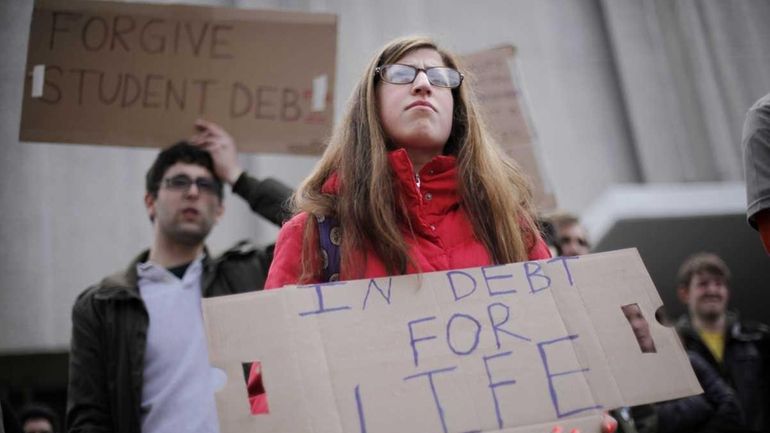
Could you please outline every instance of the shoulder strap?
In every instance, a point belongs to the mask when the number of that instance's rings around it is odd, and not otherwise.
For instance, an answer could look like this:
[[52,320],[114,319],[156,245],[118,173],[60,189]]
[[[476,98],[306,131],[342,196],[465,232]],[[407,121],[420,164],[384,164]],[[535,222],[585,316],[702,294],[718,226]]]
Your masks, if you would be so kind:
[[336,219],[330,217],[320,216],[316,216],[318,225],[321,259],[322,257],[322,282],[336,281],[339,279],[340,265],[340,256],[341,230]]

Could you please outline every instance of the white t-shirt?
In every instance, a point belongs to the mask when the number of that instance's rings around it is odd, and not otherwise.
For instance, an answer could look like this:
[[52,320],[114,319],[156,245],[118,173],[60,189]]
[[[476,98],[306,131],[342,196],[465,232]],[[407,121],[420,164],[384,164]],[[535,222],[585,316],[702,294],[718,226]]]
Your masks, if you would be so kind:
[[149,262],[137,264],[139,291],[149,314],[149,324],[144,362],[144,375],[141,406],[142,412],[141,427],[142,433],[167,433],[194,432],[219,433],[219,426],[214,398],[215,384],[215,374],[209,362],[201,308],[202,255],[190,264],[181,280],[164,268]]

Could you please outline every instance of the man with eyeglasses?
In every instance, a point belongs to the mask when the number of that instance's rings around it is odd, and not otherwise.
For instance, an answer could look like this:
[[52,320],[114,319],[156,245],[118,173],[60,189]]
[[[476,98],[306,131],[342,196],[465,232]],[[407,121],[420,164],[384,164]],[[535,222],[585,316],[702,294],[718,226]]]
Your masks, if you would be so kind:
[[270,258],[264,251],[242,244],[218,257],[211,257],[204,245],[205,239],[223,213],[223,179],[233,185],[234,192],[247,200],[253,209],[278,225],[284,220],[283,206],[292,190],[271,179],[260,181],[244,174],[237,162],[234,143],[227,133],[214,124],[199,120],[195,125],[199,132],[188,142],[181,142],[161,151],[146,175],[145,207],[152,225],[153,240],[149,249],[135,258],[125,270],[104,279],[81,294],[73,307],[67,418],[68,432],[102,431],[144,433],[219,432],[214,396],[217,383],[224,380],[210,367],[201,310],[201,298],[262,289]]
[[687,310],[676,323],[676,328],[686,350],[698,353],[709,366],[731,387],[742,408],[747,431],[766,432],[770,430],[770,328],[762,323],[741,318],[737,312],[728,309],[731,290],[730,284],[731,272],[724,260],[716,254],[701,252],[690,256],[680,266],[677,277],[677,296]]

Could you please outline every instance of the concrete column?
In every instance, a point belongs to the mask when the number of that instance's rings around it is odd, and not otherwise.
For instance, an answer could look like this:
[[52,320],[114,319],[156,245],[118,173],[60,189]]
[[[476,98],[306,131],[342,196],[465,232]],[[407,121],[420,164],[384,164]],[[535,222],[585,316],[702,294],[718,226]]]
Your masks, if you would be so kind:
[[685,50],[680,41],[677,26],[670,23],[675,19],[670,8],[655,1],[615,0],[602,0],[602,6],[623,91],[629,122],[644,182],[711,180],[716,178],[716,172],[708,147],[693,147],[693,143],[706,143],[703,121],[693,111],[693,101],[694,93],[687,84],[687,65],[681,60]]

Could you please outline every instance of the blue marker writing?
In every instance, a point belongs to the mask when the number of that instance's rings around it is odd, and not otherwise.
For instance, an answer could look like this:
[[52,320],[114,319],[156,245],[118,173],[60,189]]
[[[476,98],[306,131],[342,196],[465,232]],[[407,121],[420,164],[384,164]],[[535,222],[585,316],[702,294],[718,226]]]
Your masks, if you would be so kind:
[[568,256],[564,257],[557,257],[550,260],[546,263],[552,263],[557,261],[561,261],[567,275],[570,286],[574,286],[574,282],[569,267],[568,260],[577,260],[580,258],[577,256]]
[[309,311],[301,312],[298,314],[302,316],[322,314],[351,309],[351,306],[342,306],[327,308],[324,303],[323,290],[321,290],[325,287],[341,285],[345,285],[347,282],[329,282],[325,283],[310,285],[298,286],[299,289],[315,288],[316,298],[318,302],[318,309]]
[[367,433],[365,419],[364,415],[363,406],[360,394],[360,385],[356,385],[354,389],[354,396],[355,396],[357,412],[359,417],[359,424],[361,433]]
[[408,322],[408,325],[410,337],[410,344],[412,349],[415,367],[417,367],[419,363],[418,360],[418,352],[416,348],[416,343],[422,341],[432,340],[438,338],[434,335],[420,338],[415,338],[413,326],[419,323],[431,321],[437,318],[434,316],[413,320]]
[[[469,315],[459,313],[455,313],[449,320],[446,327],[446,336],[448,345],[451,351],[457,355],[467,355],[473,352],[479,344],[479,338],[481,329],[481,325],[476,319]],[[467,320],[475,326],[475,331],[472,343],[467,350],[458,350],[452,342],[451,334],[452,325],[456,319],[460,319],[461,318]]]
[[548,382],[550,395],[552,403],[558,417],[561,418],[573,415],[578,413],[601,408],[601,405],[587,406],[563,412],[559,406],[558,397],[555,388],[553,379],[557,377],[562,377],[570,375],[578,374],[589,371],[589,368],[571,370],[560,372],[551,372],[549,366],[545,349],[546,346],[562,342],[566,342],[577,339],[578,335],[570,335],[568,336],[537,343],[538,348],[545,371]]
[[[471,275],[462,271],[450,271],[446,273],[446,275],[449,281],[454,297],[455,301],[459,301],[459,300],[469,296],[475,292],[477,285],[475,278]],[[455,279],[461,276],[467,283],[463,284]],[[465,287],[465,293],[457,292]]]
[[[506,334],[510,336],[527,342],[531,342],[531,339],[525,336],[518,334],[512,332],[502,328],[503,325],[508,322],[510,315],[510,311],[508,306],[502,303],[497,302],[491,304],[487,307],[488,315],[495,337],[497,349],[501,349],[500,333]],[[496,322],[493,310],[502,311],[504,312],[504,319]]]
[[403,379],[406,381],[423,376],[427,377],[432,394],[440,420],[444,433],[448,433],[443,407],[442,407],[438,396],[433,378],[433,375],[452,371],[456,369],[456,367],[449,367],[446,368],[428,371],[408,376]]
[[[530,293],[534,294],[550,287],[551,281],[550,277],[542,273],[542,268],[540,264],[536,262],[525,262],[524,265],[525,271],[530,288]],[[545,280],[542,285],[540,285],[537,289],[532,281],[536,278],[541,280]]]
[[490,281],[495,280],[499,280],[510,279],[514,276],[512,274],[490,275],[487,274],[487,270],[490,270],[496,268],[503,268],[507,265],[500,265],[496,266],[492,266],[482,267],[481,269],[489,295],[494,296],[515,293],[518,291],[512,287],[505,290],[500,290],[494,291],[490,284]]
[[391,302],[391,294],[392,278],[388,278],[387,283],[387,293],[382,290],[374,279],[371,279],[368,285],[366,294],[363,303],[362,310],[366,309],[367,302],[372,288],[373,287],[379,292],[383,299],[385,299],[389,306]]
[[513,379],[498,381],[500,382],[494,382],[492,378],[492,374],[490,370],[489,361],[498,358],[510,356],[513,352],[510,351],[482,357],[488,378],[489,384],[493,399],[498,423],[498,428],[502,429],[504,425],[502,418],[498,399],[496,391],[497,387],[513,385],[517,382]]

